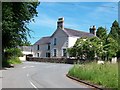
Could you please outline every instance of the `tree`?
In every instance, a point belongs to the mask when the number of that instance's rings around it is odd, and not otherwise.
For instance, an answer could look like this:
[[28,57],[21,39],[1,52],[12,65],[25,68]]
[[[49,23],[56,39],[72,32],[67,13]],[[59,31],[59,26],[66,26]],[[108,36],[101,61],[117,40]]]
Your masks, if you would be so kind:
[[27,35],[31,35],[29,34],[30,30],[30,29],[27,28],[26,24],[30,22],[30,21],[35,19],[33,19],[35,15],[36,16],[37,16],[37,12],[36,9],[39,4],[39,2],[3,2],[2,5],[2,15],[3,13],[2,18],[2,37],[3,41],[2,43],[3,49],[8,48],[14,47],[21,44],[22,42],[26,42],[27,40]]
[[115,20],[112,24],[111,30],[108,36],[109,38],[113,38],[116,42],[117,44],[118,42],[118,51],[117,49],[118,53],[117,51],[117,57],[120,57],[120,52],[119,54],[120,50],[120,28],[119,23]]
[[118,49],[118,44],[113,38],[109,37],[108,36],[106,43],[107,44],[103,46],[105,47],[103,47],[105,52],[107,52],[103,55],[106,55],[107,59],[107,60],[111,60],[111,58],[116,56]]
[[91,60],[95,59],[95,55],[96,55],[100,58],[101,58],[103,54],[102,55],[103,49],[102,43],[100,39],[96,37],[91,37],[93,38],[82,38],[78,39],[73,47],[74,48],[70,48],[70,52],[73,57],[77,57],[79,59],[87,59]]
[[96,36],[99,38],[105,43],[107,36],[107,32],[106,28],[100,27],[97,29]]
[[27,35],[31,36],[30,35],[30,29],[26,27],[27,23],[28,23],[32,21],[34,21],[34,17],[37,16],[38,12],[37,13],[36,9],[39,4],[39,2],[3,2],[2,5],[2,49],[3,55],[4,57],[4,53],[5,49],[9,48],[13,48],[24,43],[25,42],[27,42]]

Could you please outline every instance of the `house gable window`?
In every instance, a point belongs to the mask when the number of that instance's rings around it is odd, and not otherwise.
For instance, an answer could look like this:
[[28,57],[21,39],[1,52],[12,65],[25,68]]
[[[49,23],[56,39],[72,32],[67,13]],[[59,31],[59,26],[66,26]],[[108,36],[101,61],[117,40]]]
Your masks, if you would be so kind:
[[39,57],[39,53],[37,53],[37,57]]
[[40,49],[38,44],[37,46],[37,50],[39,50]]
[[54,45],[56,45],[56,38],[54,38]]
[[50,52],[47,52],[46,55],[46,57],[50,57]]
[[53,54],[54,52],[54,57],[56,57],[57,51],[55,48],[54,50]]
[[63,49],[62,52],[63,57],[66,57],[67,56],[67,52],[66,49]]
[[48,50],[50,50],[50,44],[48,44]]

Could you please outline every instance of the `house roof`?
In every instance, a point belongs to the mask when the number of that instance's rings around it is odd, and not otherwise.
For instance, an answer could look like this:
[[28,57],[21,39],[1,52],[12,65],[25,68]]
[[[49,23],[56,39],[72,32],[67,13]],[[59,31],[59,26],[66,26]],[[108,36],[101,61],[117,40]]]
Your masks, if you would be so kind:
[[18,48],[22,50],[22,51],[26,51],[31,52],[32,48],[32,46],[19,46]]
[[[67,36],[70,36],[75,37],[73,36],[77,37],[81,37],[79,38],[84,37],[93,37],[94,35],[90,33],[76,30],[67,28],[63,28],[65,29],[63,30]],[[50,41],[51,37],[55,34],[58,29],[52,34],[52,36],[43,37],[36,42],[35,44],[46,44],[50,43]]]
[[50,38],[51,40],[50,36],[46,36],[48,37],[43,37],[36,42],[35,44],[45,44],[50,43]]
[[69,36],[84,37],[93,37],[94,35],[90,33],[81,31],[76,30],[67,28],[63,28],[65,29],[63,31]]

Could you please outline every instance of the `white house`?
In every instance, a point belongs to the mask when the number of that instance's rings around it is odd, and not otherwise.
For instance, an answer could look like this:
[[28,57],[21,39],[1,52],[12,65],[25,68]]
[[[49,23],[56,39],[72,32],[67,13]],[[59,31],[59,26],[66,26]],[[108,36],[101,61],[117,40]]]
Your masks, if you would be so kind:
[[85,37],[92,37],[96,35],[96,30],[95,26],[91,27],[90,29],[90,33],[77,30],[66,28],[64,28],[64,18],[59,18],[57,22],[57,28],[53,34],[51,36],[43,37],[39,40],[33,45],[33,57],[39,57],[44,58],[51,57],[51,58],[55,57],[60,58],[65,57],[69,57],[69,56],[66,52],[67,48],[69,48],[73,46],[78,38]]
[[22,61],[25,61],[26,60],[26,56],[29,55],[33,55],[32,48],[32,46],[19,46],[21,47],[17,47],[21,49],[23,56],[18,58]]

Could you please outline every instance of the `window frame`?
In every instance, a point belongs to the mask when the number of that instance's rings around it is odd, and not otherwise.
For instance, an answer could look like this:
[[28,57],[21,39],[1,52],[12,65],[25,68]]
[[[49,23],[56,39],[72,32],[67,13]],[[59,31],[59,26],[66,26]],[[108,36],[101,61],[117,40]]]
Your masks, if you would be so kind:
[[56,57],[57,57],[57,49],[55,47],[53,50],[53,56]]
[[40,45],[38,43],[37,48],[37,50],[40,50]]
[[62,48],[62,55],[63,57],[67,57],[67,49],[66,48]]
[[57,39],[55,37],[54,40],[53,44],[56,45]]

